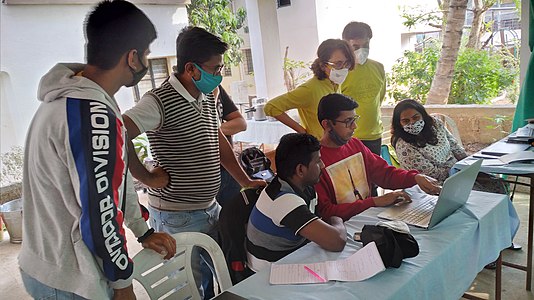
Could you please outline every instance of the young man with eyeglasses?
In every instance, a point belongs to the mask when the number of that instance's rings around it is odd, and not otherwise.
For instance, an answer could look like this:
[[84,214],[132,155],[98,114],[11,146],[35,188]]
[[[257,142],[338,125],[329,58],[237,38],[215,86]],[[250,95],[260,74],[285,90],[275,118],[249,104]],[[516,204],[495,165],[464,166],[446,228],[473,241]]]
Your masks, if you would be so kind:
[[319,182],[315,186],[318,196],[318,210],[320,216],[327,219],[333,216],[338,216],[346,220],[370,207],[391,205],[402,200],[409,200],[409,195],[402,191],[394,191],[378,197],[371,196],[370,191],[373,184],[390,190],[407,188],[417,184],[427,193],[436,194],[440,189],[436,180],[413,170],[408,171],[390,166],[379,156],[373,153],[358,139],[353,137],[354,132],[357,127],[356,123],[360,118],[354,111],[359,105],[349,97],[338,93],[325,96],[321,99],[318,108],[318,119],[324,129],[324,134],[321,140],[321,158],[325,166]]
[[[218,37],[198,27],[185,27],[176,39],[177,59],[176,72],[159,87],[146,93],[137,105],[123,114],[130,139],[146,131],[157,167],[150,171],[144,168],[133,153],[130,157],[130,169],[135,177],[150,187],[148,191],[150,218],[150,224],[158,230],[170,233],[187,232],[201,232],[217,238],[217,226],[220,207],[215,199],[220,183],[220,163],[244,187],[254,187],[267,185],[264,181],[250,179],[240,166],[231,147],[220,129],[215,98],[213,92],[222,81],[223,56],[228,46]],[[210,259],[201,253],[193,256],[193,267],[197,284],[202,280],[201,294],[206,298],[212,298],[213,290],[206,290],[213,276],[208,267]]]

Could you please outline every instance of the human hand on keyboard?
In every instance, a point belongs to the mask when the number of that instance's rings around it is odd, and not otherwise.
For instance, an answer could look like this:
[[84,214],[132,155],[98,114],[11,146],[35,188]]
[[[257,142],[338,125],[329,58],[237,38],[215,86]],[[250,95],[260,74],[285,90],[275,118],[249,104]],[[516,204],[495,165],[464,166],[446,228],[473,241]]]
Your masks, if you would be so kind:
[[429,176],[421,174],[417,174],[415,177],[416,182],[423,191],[429,194],[433,195],[437,195],[439,194],[441,190],[441,185],[440,187],[439,182],[435,179]]
[[406,192],[402,191],[395,191],[383,195],[378,197],[374,197],[375,206],[380,206],[378,207],[393,205],[393,204],[402,203],[402,204],[411,202],[411,198],[410,197]]

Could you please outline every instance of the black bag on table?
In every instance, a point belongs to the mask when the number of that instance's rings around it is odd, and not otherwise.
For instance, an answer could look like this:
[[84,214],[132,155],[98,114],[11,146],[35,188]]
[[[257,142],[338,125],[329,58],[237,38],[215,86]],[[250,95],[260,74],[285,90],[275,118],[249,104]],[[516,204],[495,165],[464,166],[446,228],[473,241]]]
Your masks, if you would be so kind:
[[374,225],[364,225],[361,234],[361,240],[364,246],[373,241],[375,242],[385,267],[391,267],[398,268],[401,264],[403,259],[417,256],[419,253],[419,247],[417,242],[411,234],[395,231],[387,227]]

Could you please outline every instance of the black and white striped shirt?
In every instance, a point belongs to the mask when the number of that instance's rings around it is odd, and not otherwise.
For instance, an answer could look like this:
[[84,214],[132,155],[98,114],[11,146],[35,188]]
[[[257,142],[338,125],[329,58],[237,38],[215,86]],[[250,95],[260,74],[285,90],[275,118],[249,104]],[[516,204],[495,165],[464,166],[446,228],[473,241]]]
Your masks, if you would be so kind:
[[[169,80],[165,82],[159,87],[147,93],[137,106],[125,113],[134,121],[142,133],[146,130],[154,160],[170,175],[170,182],[166,187],[159,189],[149,189],[149,204],[155,208],[174,211],[204,209],[212,205],[220,183],[220,162],[218,138],[218,122],[215,102],[213,94],[203,95],[198,100],[193,98],[185,89],[173,74]],[[154,114],[154,106],[159,113],[159,122],[155,127],[154,116],[147,117],[148,113]],[[152,102],[149,106],[142,103],[148,101]]]

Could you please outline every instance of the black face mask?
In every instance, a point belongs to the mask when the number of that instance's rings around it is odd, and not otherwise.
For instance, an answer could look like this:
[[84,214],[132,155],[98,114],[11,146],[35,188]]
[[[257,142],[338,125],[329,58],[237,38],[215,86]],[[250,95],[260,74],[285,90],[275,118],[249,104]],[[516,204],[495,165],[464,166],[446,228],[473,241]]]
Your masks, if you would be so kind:
[[141,57],[139,56],[139,52],[137,52],[137,55],[140,62],[143,67],[139,72],[135,72],[135,70],[130,66],[129,66],[131,73],[132,71],[133,78],[132,82],[124,86],[129,87],[131,87],[137,85],[146,74],[148,70],[148,67],[143,65]]
[[329,125],[331,129],[331,130],[328,131],[328,135],[331,141],[332,140],[336,145],[341,146],[342,146],[348,143],[349,140],[345,140],[336,133],[332,125],[330,123]]

